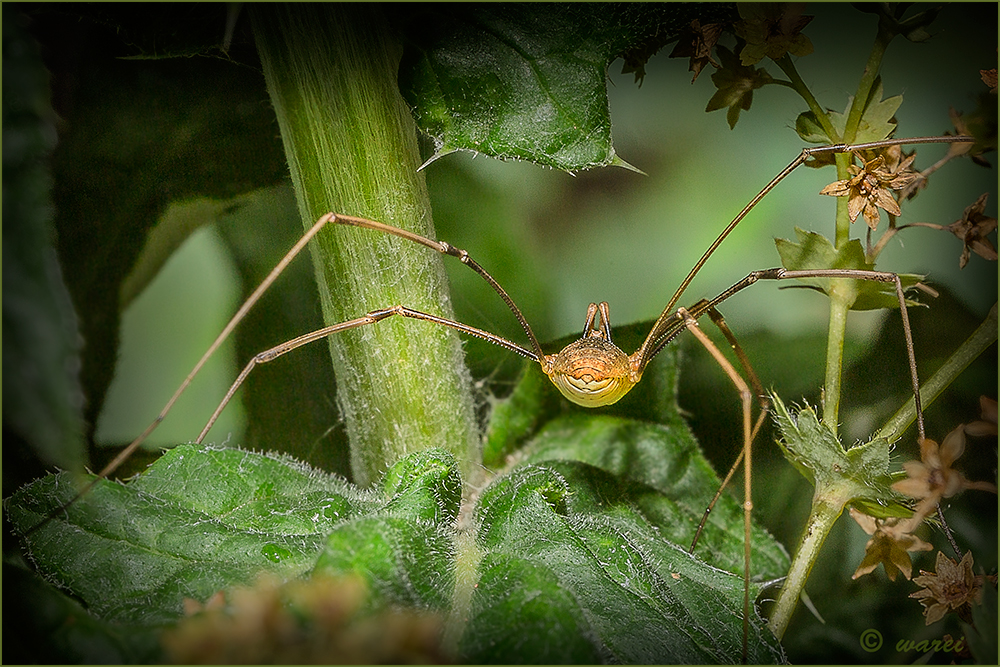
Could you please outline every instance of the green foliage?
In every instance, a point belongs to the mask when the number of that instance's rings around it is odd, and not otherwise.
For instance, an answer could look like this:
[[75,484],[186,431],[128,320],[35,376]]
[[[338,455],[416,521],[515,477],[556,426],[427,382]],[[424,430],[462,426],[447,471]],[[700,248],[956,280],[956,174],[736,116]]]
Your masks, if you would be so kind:
[[[881,78],[877,78],[869,97],[864,106],[864,111],[854,138],[853,143],[863,143],[881,140],[892,135],[896,128],[894,116],[903,101],[903,96],[899,95],[882,100],[883,91]],[[830,121],[840,137],[845,136],[848,115],[854,104],[854,98],[850,96],[844,113],[830,112]]]
[[775,403],[775,416],[781,435],[777,442],[782,448],[788,460],[815,486],[817,495],[830,502],[839,502],[841,509],[848,503],[857,503],[881,518],[910,516],[911,512],[904,505],[906,498],[889,487],[902,476],[893,474],[890,467],[889,442],[879,438],[845,450],[838,439],[825,427],[820,424],[814,411],[807,406],[792,414],[778,396],[773,396]]
[[504,159],[517,159],[568,171],[624,164],[612,148],[610,109],[608,105],[606,72],[609,62],[655,39],[662,45],[697,16],[726,10],[694,6],[563,4],[530,6],[516,5],[479,5],[421,9],[405,18],[428,28],[412,38],[400,68],[400,87],[421,129],[435,140],[434,159],[461,149]]
[[[433,372],[467,373],[457,353],[410,364],[392,345],[421,348],[418,338],[452,335],[427,323],[393,322],[339,336],[381,366],[358,404],[336,397],[349,426],[341,429],[323,363],[298,352],[275,365],[302,362],[292,379],[247,402],[285,419],[264,429],[254,416],[249,443],[354,475],[354,483],[278,455],[196,446],[178,446],[129,483],[104,482],[43,525],[42,519],[74,497],[80,481],[68,473],[47,476],[19,489],[5,477],[5,511],[33,575],[7,540],[5,573],[16,592],[5,619],[5,638],[18,636],[20,654],[51,661],[145,662],[160,658],[159,637],[193,607],[270,575],[295,582],[317,575],[356,575],[368,588],[361,615],[415,609],[443,621],[445,647],[457,660],[483,662],[735,662],[743,639],[743,511],[734,494],[723,493],[693,554],[687,552],[704,510],[741,439],[739,421],[724,417],[724,405],[739,405],[731,381],[715,368],[678,365],[675,345],[650,364],[638,389],[615,406],[587,414],[565,404],[535,364],[526,364],[508,397],[495,397],[509,377],[471,343],[467,347],[477,379],[494,380],[478,398],[485,448],[480,456],[470,384],[446,395]],[[765,29],[782,8],[742,12],[762,24],[731,30],[731,6],[488,6],[401,9],[388,20],[370,7],[363,22],[334,21],[319,5],[309,14],[257,14],[264,63],[253,53],[247,20],[222,30],[223,12],[199,6],[186,12],[85,7],[79,16],[31,8],[42,43],[79,66],[80,78],[52,159],[58,251],[86,345],[80,382],[34,398],[17,359],[74,348],[73,331],[49,347],[25,345],[5,356],[5,436],[20,416],[43,432],[70,414],[64,466],[83,460],[80,433],[96,422],[116,354],[118,316],[192,228],[220,216],[248,285],[275,262],[252,247],[277,231],[244,225],[231,209],[252,206],[251,198],[229,199],[281,181],[290,160],[304,225],[329,208],[399,224],[416,218],[425,234],[452,241],[452,232],[506,245],[485,267],[523,277],[535,240],[583,239],[588,224],[616,230],[634,252],[625,263],[608,262],[604,243],[586,247],[585,270],[666,302],[662,276],[638,278],[629,273],[642,253],[690,266],[678,248],[691,230],[722,228],[713,200],[739,205],[733,165],[749,163],[758,189],[768,138],[718,156],[704,196],[670,204],[676,255],[631,231],[627,213],[592,202],[593,181],[582,175],[546,213],[488,202],[477,176],[453,180],[451,207],[464,223],[434,235],[409,110],[434,143],[432,158],[455,150],[528,161],[568,171],[623,162],[612,139],[606,83],[608,63],[620,55],[639,80],[650,55],[692,22],[719,23],[739,38],[715,49],[721,64],[696,107],[727,108],[728,127],[750,125],[754,90],[798,93],[807,106],[779,111],[810,144],[884,139],[903,123],[902,96],[883,97],[881,53],[894,33],[919,42],[937,8],[905,18],[906,7],[879,6],[877,47],[843,114],[816,100],[789,55],[823,54],[819,31],[810,39],[799,33],[811,17],[786,22],[787,32]],[[857,361],[863,372],[842,394],[859,404],[837,414],[839,395],[827,390],[823,422],[809,409],[792,414],[774,394],[784,452],[807,481],[879,517],[907,513],[888,487],[901,473],[885,439],[845,449],[841,421],[866,434],[899,403],[907,369],[879,348]],[[409,264],[395,239],[341,229],[324,235],[316,258],[328,325],[401,300],[449,316],[442,271]],[[787,584],[793,610],[809,572],[811,595],[831,623],[819,630],[801,613],[781,640],[800,659],[826,659],[858,625],[878,618],[909,632],[898,596],[851,588],[844,554],[861,554],[857,536],[833,527],[839,509],[808,528],[838,564],[798,557]],[[782,661],[786,651],[758,615],[754,599],[791,568],[781,543],[753,525],[748,660]],[[875,256],[838,221],[837,234],[806,232],[777,245],[785,267],[873,269]],[[755,501],[790,545],[811,493],[786,465],[761,471],[755,451]],[[791,377],[796,397],[819,384],[805,374],[820,363],[813,334],[770,338],[760,345],[773,359],[755,366],[766,385]],[[936,328],[918,329],[920,372],[949,356],[966,323],[947,315]],[[82,20],[91,29],[110,24],[128,47],[122,52],[90,40],[79,59],[59,31]],[[25,181],[4,196],[45,194],[46,169],[28,170],[51,146],[38,140],[11,172]],[[294,333],[268,332],[246,346],[251,354],[318,325],[319,302],[305,299],[290,317]],[[953,427],[980,393],[995,388],[995,370],[976,365],[976,377],[939,419]],[[880,283],[856,281],[849,309],[897,308],[895,296]],[[687,169],[643,152],[659,137],[647,126],[632,150],[688,193]],[[967,118],[979,149],[995,146],[995,93]],[[68,316],[59,294],[35,302],[26,319],[56,331]],[[990,520],[974,505],[964,534],[990,568]],[[803,225],[825,217],[812,208],[768,209],[770,197],[755,217]],[[215,196],[194,222],[162,215],[169,203]],[[532,323],[547,309],[541,294],[577,278],[528,282]],[[493,330],[494,311],[464,301],[461,319]],[[615,328],[615,342],[631,352],[650,325]],[[350,420],[383,429],[378,448],[360,444]],[[719,250],[727,284],[744,271],[728,252],[736,237]],[[55,255],[39,226],[23,257]],[[12,136],[29,136],[45,124],[42,104]],[[516,235],[491,218],[540,218]],[[330,440],[348,440],[356,470],[349,471],[347,451],[316,453]],[[294,287],[267,316],[270,324],[301,296]],[[396,169],[416,191],[415,205],[385,173]],[[465,440],[427,428],[465,421]],[[44,222],[47,198],[37,195],[24,208]],[[754,317],[776,320],[782,299],[771,299]],[[354,364],[338,362],[341,387],[360,374]],[[677,386],[704,383],[700,400],[683,393],[678,408]],[[664,104],[652,124],[671,125],[679,114]],[[43,81],[36,52],[26,67],[36,88]],[[164,39],[193,20],[199,27],[174,43]],[[710,422],[696,440],[684,417]],[[387,390],[390,375],[403,378],[400,401]],[[335,291],[345,282],[372,289],[361,295]],[[179,61],[153,59],[181,53],[217,56]],[[57,90],[71,90],[56,57]],[[852,30],[869,35],[872,22],[860,16]],[[80,392],[89,400],[82,420],[74,411]],[[45,370],[46,381],[66,373],[64,364]],[[12,86],[5,78],[5,131]],[[817,91],[855,86],[823,81]],[[714,141],[698,134],[700,156]],[[809,286],[827,292],[828,279],[814,279]],[[959,215],[967,200],[939,215]],[[852,158],[840,157],[838,180]]]
[[[79,342],[76,332],[76,317],[50,240],[53,235],[51,171],[47,161],[56,140],[55,115],[51,107],[48,74],[40,62],[38,46],[26,30],[26,20],[8,7],[3,8],[4,75],[8,85],[17,88],[19,94],[3,96],[3,126],[8,133],[3,155],[3,206],[4,288],[3,391],[6,410],[7,453],[34,452],[43,463],[79,472],[83,465],[82,393],[73,369],[79,364]],[[11,473],[5,472],[5,485]]]
[[[64,474],[46,477],[20,490],[6,504],[8,515],[24,537],[31,560],[59,587],[69,591],[109,626],[107,632],[145,634],[182,617],[185,598],[206,601],[216,591],[253,583],[265,573],[287,579],[319,575],[360,575],[371,592],[368,608],[389,604],[448,613],[456,593],[456,522],[461,502],[461,479],[454,459],[444,451],[419,451],[389,469],[377,491],[361,489],[285,457],[186,445],[172,449],[140,476],[126,484],[104,482],[34,533],[24,533],[74,496],[76,488]],[[553,661],[605,657],[630,662],[726,662],[738,654],[741,639],[742,576],[715,569],[671,540],[689,540],[693,517],[675,512],[674,503],[696,508],[706,489],[690,482],[674,484],[672,501],[646,486],[625,481],[565,455],[520,467],[494,481],[479,499],[471,527],[479,552],[471,594],[471,616],[464,625],[458,657],[464,661],[534,662],[541,654]],[[717,481],[695,450],[678,454],[662,446],[648,451],[661,469],[695,464],[710,484]],[[767,630],[754,624],[753,661],[779,661],[782,652]],[[777,576],[787,564],[779,547],[761,532],[757,546],[777,559],[765,576]],[[739,532],[742,514],[730,512],[712,524],[722,534]],[[91,662],[115,659],[106,647],[98,646],[78,657]],[[705,558],[732,561],[710,548]],[[731,540],[729,551],[740,551],[742,542]],[[563,439],[570,450],[575,438],[568,432]]]
[[[794,242],[786,239],[774,239],[784,267],[790,270],[829,269],[850,269],[866,271],[873,271],[876,265],[867,261],[861,242],[856,238],[836,249],[827,238],[814,232],[807,232],[796,227],[795,231],[798,241]],[[853,296],[850,306],[852,310],[865,310],[889,308],[899,308],[899,301],[893,283],[849,279],[839,280],[841,287],[845,282],[851,285]],[[829,294],[832,278],[806,278],[799,281],[810,287]],[[898,274],[904,290],[914,287],[924,276],[912,274]],[[904,299],[907,306],[923,305],[914,299]]]

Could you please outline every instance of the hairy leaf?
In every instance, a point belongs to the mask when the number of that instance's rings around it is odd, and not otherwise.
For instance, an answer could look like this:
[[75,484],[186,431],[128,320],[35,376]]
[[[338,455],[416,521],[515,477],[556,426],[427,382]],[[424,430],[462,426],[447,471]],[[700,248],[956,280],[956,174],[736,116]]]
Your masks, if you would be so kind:
[[[648,520],[644,507],[636,501],[646,492],[639,485],[623,484],[606,473],[582,463],[563,461],[522,467],[492,485],[483,496],[476,516],[479,524],[478,543],[484,554],[472,604],[472,615],[462,643],[463,655],[473,661],[494,661],[499,655],[512,662],[564,662],[568,661],[661,663],[734,661],[741,652],[743,578],[714,569],[671,542]],[[753,623],[750,661],[781,661],[781,651],[769,630]]]
[[890,472],[889,443],[881,437],[845,450],[839,439],[817,419],[815,412],[807,406],[792,414],[778,396],[773,395],[776,419],[781,431],[781,437],[778,441],[786,457],[817,489],[817,493],[834,495],[846,502],[853,502],[871,515],[881,518],[909,516],[913,513],[903,504],[907,498],[890,487],[900,477]]
[[[687,6],[558,4],[546,5],[487,5],[428,7],[407,18],[411,41],[400,68],[400,88],[411,107],[421,129],[435,139],[435,158],[462,149],[505,159],[519,159],[569,171],[623,163],[613,149],[606,85],[607,65],[615,58],[626,53],[651,55],[701,13],[729,12],[728,7]],[[420,25],[420,32],[412,31],[412,25]]]
[[[65,474],[51,475],[21,489],[5,505],[37,568],[50,581],[79,599],[113,634],[173,624],[181,618],[187,597],[203,603],[219,590],[251,585],[264,574],[285,580],[312,575],[359,575],[369,590],[368,610],[391,605],[449,613],[462,586],[471,586],[468,618],[459,641],[460,657],[468,661],[607,660],[637,662],[732,661],[740,654],[743,577],[706,564],[702,558],[733,562],[741,536],[719,547],[717,526],[738,536],[743,516],[731,507],[719,513],[694,556],[685,550],[698,514],[685,508],[702,506],[717,481],[696,452],[673,450],[655,436],[658,426],[599,416],[605,442],[620,454],[648,447],[645,463],[653,464],[650,481],[673,485],[671,496],[636,480],[645,464],[610,472],[580,461],[562,460],[601,446],[601,435],[574,451],[569,443],[579,435],[549,425],[537,439],[534,456],[546,463],[520,467],[496,479],[483,493],[470,528],[480,553],[469,576],[457,581],[456,529],[462,485],[455,460],[444,451],[421,451],[403,459],[387,472],[378,490],[363,490],[285,457],[186,445],[172,449],[144,473],[126,484],[104,482],[37,531],[27,531],[74,495],[76,488]],[[755,578],[775,577],[788,563],[781,549],[759,533],[755,538]],[[782,660],[781,650],[767,629],[754,620],[750,647],[754,661]],[[556,452],[561,438],[569,454]],[[700,486],[691,480],[708,474]]]

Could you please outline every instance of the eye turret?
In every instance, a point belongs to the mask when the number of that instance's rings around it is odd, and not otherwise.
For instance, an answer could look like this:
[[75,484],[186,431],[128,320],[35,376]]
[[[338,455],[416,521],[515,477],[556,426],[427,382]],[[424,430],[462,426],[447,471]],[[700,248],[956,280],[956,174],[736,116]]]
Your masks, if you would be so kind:
[[611,341],[608,303],[590,304],[582,338],[570,344],[556,355],[546,355],[543,369],[552,382],[567,399],[584,407],[599,407],[613,404],[623,397],[639,380],[641,376],[633,372],[631,359]]

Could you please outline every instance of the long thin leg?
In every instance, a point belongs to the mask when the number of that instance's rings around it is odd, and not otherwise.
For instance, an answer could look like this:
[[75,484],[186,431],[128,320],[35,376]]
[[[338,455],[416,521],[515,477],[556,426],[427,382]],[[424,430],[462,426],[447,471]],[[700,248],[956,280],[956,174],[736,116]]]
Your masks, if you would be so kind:
[[290,263],[323,227],[336,217],[334,213],[328,213],[320,218],[293,246],[271,271],[238,310],[198,361],[153,421],[82,489],[69,501],[52,512],[43,520],[28,530],[26,534],[30,534],[45,525],[50,520],[64,511],[85,495],[89,493],[99,481],[106,478],[128,459],[164,419],[207,361],[224,342],[249,311]]
[[[752,385],[760,403],[760,411],[755,421],[750,437],[751,443],[755,441],[761,427],[770,410],[770,402],[757,375],[736,338],[720,313],[714,308],[708,311],[710,317],[727,339],[733,349],[743,368],[744,373]],[[745,457],[742,449],[707,507],[697,528],[689,550],[693,553],[711,513],[722,494]]]
[[[703,301],[692,307],[691,315],[696,318],[714,309],[720,304],[737,293],[761,280],[778,280],[825,277],[830,278],[845,278],[894,284],[897,300],[899,304],[915,405],[918,438],[922,440],[925,434],[919,390],[919,381],[911,331],[902,283],[895,273],[846,269],[787,270],[782,267],[752,272],[716,297],[707,302]],[[646,339],[653,341],[644,363],[646,363],[686,328],[678,311],[665,318],[661,317],[654,326],[660,328],[656,336],[651,335]]]
[[751,518],[753,506],[751,488],[752,458],[752,436],[756,430],[751,426],[752,400],[753,396],[747,384],[725,356],[700,328],[696,320],[682,307],[677,312],[683,320],[687,329],[699,340],[729,377],[739,392],[743,415],[744,498],[744,585],[742,663],[747,662],[750,603],[749,581],[751,564]]
[[682,295],[709,258],[734,229],[761,200],[785,178],[797,168],[806,162],[810,156],[826,153],[843,153],[899,145],[909,145],[939,143],[974,143],[973,136],[938,136],[885,140],[851,145],[839,144],[806,148],[762,189],[737,215],[722,231],[692,268],[670,299],[641,347],[640,359],[647,363],[655,354],[656,340],[675,315],[674,308]]
[[[531,344],[531,351],[527,350],[511,342],[483,331],[445,320],[440,323],[488,340],[537,361],[543,358],[541,347],[532,329],[512,299],[493,277],[468,255],[467,251],[457,248],[445,242],[435,241],[402,229],[359,217],[328,213],[318,220],[293,246],[258,286],[226,325],[214,341],[198,361],[153,421],[79,492],[68,502],[55,510],[38,524],[29,530],[28,534],[38,529],[89,492],[101,480],[112,474],[139,447],[164,419],[204,365],[289,264],[323,228],[329,223],[361,227],[394,235],[456,258],[479,274],[502,298],[521,325]],[[435,320],[435,316],[427,315],[422,319]],[[346,328],[341,325],[334,325],[335,330]]]
[[195,442],[200,444],[236,392],[257,365],[268,362],[307,344],[340,332],[376,323],[394,315],[430,322],[448,327],[467,334],[472,335],[509,350],[536,362],[540,361],[536,354],[504,338],[483,330],[451,320],[412,309],[400,305],[388,308],[372,311],[361,317],[326,327],[298,337],[255,355],[243,369],[212,415]]
[[80,494],[84,494],[99,480],[105,478],[116,470],[145,440],[166,416],[180,396],[184,392],[207,361],[224,342],[235,328],[288,265],[323,227],[335,217],[331,212],[320,218],[295,244],[278,263],[233,316],[195,365],[156,417],[139,436],[116,456]]
[[[774,280],[823,277],[848,278],[893,283],[901,312],[917,416],[919,439],[925,437],[919,399],[919,383],[910,327],[901,280],[897,274],[844,269],[806,270],[791,271],[778,268],[753,272],[712,300],[700,302],[691,307],[694,314],[683,308],[678,309],[671,319],[659,319],[656,326],[663,326],[664,330],[658,337],[651,336],[646,340],[654,340],[653,355],[685,329],[691,331],[714,357],[739,390],[743,407],[743,448],[706,510],[698,527],[691,548],[693,552],[711,510],[742,461],[744,466],[744,605],[743,661],[746,662],[749,614],[750,539],[752,500],[751,496],[752,444],[770,408],[758,379],[741,347],[717,310],[716,306],[740,291],[762,279]],[[765,401],[755,423],[751,428],[750,392],[745,381],[699,327],[696,319],[707,312],[729,341],[757,392]]]

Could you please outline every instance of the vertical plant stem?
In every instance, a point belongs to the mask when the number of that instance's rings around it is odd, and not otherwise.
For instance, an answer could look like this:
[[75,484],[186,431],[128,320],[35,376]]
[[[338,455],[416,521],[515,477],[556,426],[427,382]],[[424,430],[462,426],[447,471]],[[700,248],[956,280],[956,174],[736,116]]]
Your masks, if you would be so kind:
[[[416,170],[420,162],[413,120],[398,91],[396,78],[401,50],[375,5],[280,4],[251,6],[251,17],[271,100],[276,112],[303,224],[307,228],[328,211],[367,217],[433,237],[430,207],[423,175]],[[349,434],[354,481],[360,484],[373,483],[388,466],[407,453],[440,446],[454,453],[467,473],[478,468],[479,450],[469,378],[456,332],[420,321],[391,318],[381,323],[338,334],[329,338],[338,387],[338,402]],[[410,242],[372,231],[332,226],[321,233],[312,247],[325,321],[330,324],[358,317],[371,310],[400,304],[447,317],[452,317],[442,256]]]
[[835,436],[839,429],[839,408],[840,402],[844,344],[846,334],[847,316],[855,298],[855,293],[850,280],[831,279],[829,293],[830,303],[823,401],[822,422]]
[[[846,119],[842,142],[850,144],[856,141],[859,127],[880,70],[881,63],[888,45],[892,38],[892,34],[879,25],[876,36]],[[835,246],[839,248],[849,241],[851,224],[848,214],[846,198],[838,198],[836,227]],[[847,168],[854,158],[849,154],[839,154],[835,158],[839,180],[847,179],[850,175]]]
[[863,113],[868,104],[871,93],[879,74],[881,63],[888,45],[892,38],[892,34],[884,30],[880,23],[867,63],[863,72],[846,121],[843,140],[846,144],[855,142]]
[[[830,296],[831,300],[824,387],[823,422],[835,435],[838,431],[841,379],[847,314],[854,302],[855,294],[853,288],[848,289],[849,281],[831,281]],[[846,143],[855,142],[862,117],[877,78],[885,50],[893,36],[880,25],[846,120],[842,141]],[[839,249],[849,242],[851,237],[851,224],[848,208],[848,197],[838,197],[837,202],[835,224],[835,247]],[[852,154],[839,154],[834,157],[839,181],[850,177],[849,167],[853,159]]]
[[768,623],[771,630],[779,640],[783,637],[812,568],[815,563],[822,545],[834,524],[841,513],[846,502],[834,496],[825,499],[820,497],[820,491],[818,488],[810,516],[790,569],[778,597],[775,608]]
[[838,143],[842,140],[838,135],[827,113],[816,99],[800,76],[789,54],[785,54],[782,58],[775,62],[782,71],[788,76],[793,88],[805,101],[816,120],[824,130],[830,143]]

